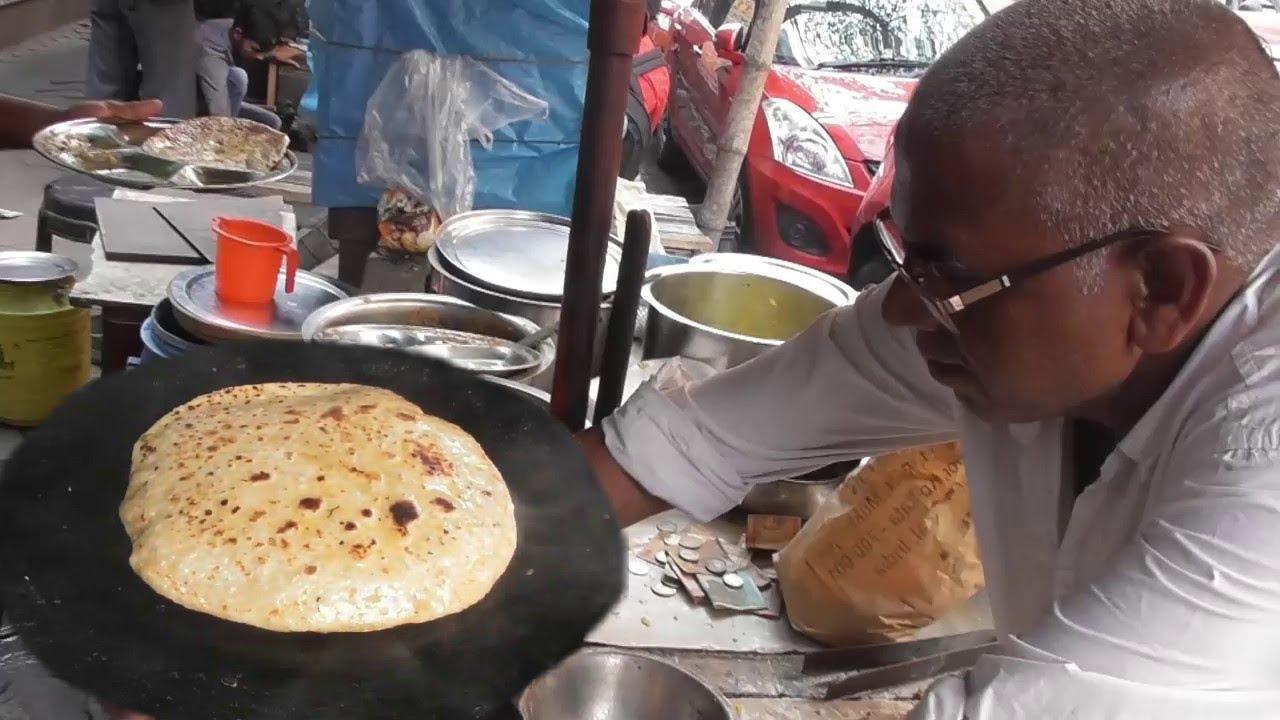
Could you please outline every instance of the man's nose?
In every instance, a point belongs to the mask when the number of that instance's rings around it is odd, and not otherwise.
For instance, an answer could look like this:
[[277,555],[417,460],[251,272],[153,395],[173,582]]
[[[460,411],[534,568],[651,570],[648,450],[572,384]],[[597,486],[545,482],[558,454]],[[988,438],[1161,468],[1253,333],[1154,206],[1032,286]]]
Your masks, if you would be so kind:
[[882,316],[889,325],[912,328],[923,331],[939,330],[940,325],[936,318],[926,305],[924,300],[900,274],[895,274],[891,281],[892,285],[882,305]]

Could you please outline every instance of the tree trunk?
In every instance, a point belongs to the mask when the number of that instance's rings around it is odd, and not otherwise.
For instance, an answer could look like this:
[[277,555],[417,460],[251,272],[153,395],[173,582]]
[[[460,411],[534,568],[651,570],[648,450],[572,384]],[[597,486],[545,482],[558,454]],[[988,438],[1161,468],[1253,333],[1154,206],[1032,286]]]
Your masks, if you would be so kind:
[[745,65],[740,84],[732,101],[724,130],[719,141],[705,199],[697,218],[699,228],[717,247],[724,229],[756,116],[758,112],[766,79],[771,67],[787,6],[786,0],[758,0],[755,14],[750,27],[748,44],[745,50]]

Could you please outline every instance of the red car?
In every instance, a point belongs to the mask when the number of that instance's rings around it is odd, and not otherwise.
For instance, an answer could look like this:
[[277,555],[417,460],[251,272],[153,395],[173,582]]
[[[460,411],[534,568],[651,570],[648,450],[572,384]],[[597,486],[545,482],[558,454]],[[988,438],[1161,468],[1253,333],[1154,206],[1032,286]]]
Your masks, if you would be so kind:
[[[883,0],[803,2],[792,0],[749,143],[731,219],[739,227],[742,248],[842,275],[850,266],[850,247],[857,208],[880,163],[890,131],[901,114],[914,84],[929,62],[985,16],[970,0]],[[710,174],[717,143],[744,69],[745,24],[731,21],[714,31],[701,13],[691,7],[681,7],[671,19],[672,43],[666,59],[673,73],[672,97],[660,141],[659,164],[670,173],[691,167],[704,179]]]

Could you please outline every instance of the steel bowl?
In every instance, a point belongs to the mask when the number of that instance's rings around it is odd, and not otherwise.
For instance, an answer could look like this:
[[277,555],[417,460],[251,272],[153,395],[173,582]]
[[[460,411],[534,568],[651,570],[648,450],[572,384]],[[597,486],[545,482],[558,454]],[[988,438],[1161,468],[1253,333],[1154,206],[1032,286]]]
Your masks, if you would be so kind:
[[842,479],[820,481],[783,480],[759,484],[754,486],[739,506],[747,512],[753,514],[790,516],[807,520],[815,514],[824,502],[837,492]]
[[721,371],[737,366],[780,344],[809,327],[824,312],[851,303],[857,294],[835,285],[827,279],[764,264],[757,267],[726,265],[704,262],[660,269],[649,274],[641,296],[648,307],[643,350],[644,359],[680,356],[702,361]]
[[[501,293],[472,283],[451,272],[441,262],[437,250],[433,247],[426,253],[430,267],[429,288],[435,293],[459,299],[477,307],[530,320],[540,328],[559,321],[561,308],[560,303],[534,300]],[[607,299],[602,306],[595,340],[593,369],[598,369],[603,350],[605,334],[610,312],[611,304]]]
[[844,304],[851,304],[858,296],[858,291],[835,277],[798,264],[775,258],[747,253],[713,252],[695,256],[688,261],[696,265],[708,264],[718,268],[736,269],[749,272],[764,272],[780,278],[794,277],[801,283],[814,282],[825,284],[832,292],[845,298]]
[[578,653],[540,678],[524,692],[519,701],[519,710],[525,720],[732,720],[732,714],[725,700],[705,683],[681,668],[649,656],[616,650],[590,649]]
[[544,391],[519,382],[508,379],[486,375],[481,378],[495,385],[499,385],[522,394],[545,406],[549,411],[551,400],[550,394]]
[[[527,319],[486,310],[461,300],[440,295],[409,293],[386,293],[358,296],[327,305],[309,316],[302,327],[303,340],[314,343],[321,332],[346,325],[375,324],[408,325],[470,332],[515,342],[537,331],[538,326]],[[537,367],[509,376],[515,380],[527,380],[545,371],[554,360],[554,342],[549,339],[542,342],[536,350],[540,357]]]

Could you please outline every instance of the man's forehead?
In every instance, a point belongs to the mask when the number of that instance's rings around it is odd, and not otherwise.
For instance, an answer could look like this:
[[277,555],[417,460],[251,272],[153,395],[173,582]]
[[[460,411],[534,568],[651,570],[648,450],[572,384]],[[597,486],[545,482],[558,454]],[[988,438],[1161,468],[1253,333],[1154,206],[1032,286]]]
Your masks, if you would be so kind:
[[955,133],[900,143],[895,149],[895,174],[890,207],[895,222],[914,240],[929,241],[949,227],[960,225],[986,225],[995,215],[1015,204],[1021,204],[1013,180],[1014,174],[999,151],[979,133]]

